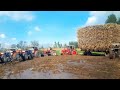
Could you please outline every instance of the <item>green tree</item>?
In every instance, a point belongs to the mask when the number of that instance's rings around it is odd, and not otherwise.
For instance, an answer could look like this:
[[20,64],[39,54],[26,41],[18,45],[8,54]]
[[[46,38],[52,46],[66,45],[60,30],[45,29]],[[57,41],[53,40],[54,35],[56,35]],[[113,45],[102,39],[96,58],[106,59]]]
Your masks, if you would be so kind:
[[43,45],[42,47],[41,45],[41,49],[44,49]]
[[64,44],[64,47],[68,46],[66,45],[68,44]]
[[111,16],[110,14],[105,22],[106,23],[117,23],[117,19],[115,15],[116,14],[111,14]]
[[77,47],[78,49],[78,42],[76,41],[72,41],[68,43],[70,44],[68,45],[74,45],[76,49]]
[[61,49],[63,47],[61,43],[60,46]]
[[2,46],[0,42],[0,44],[0,49]]
[[54,48],[57,48],[57,43],[55,41],[54,46]]
[[118,24],[120,24],[120,18],[118,18],[117,23]]
[[31,41],[31,45],[34,47],[39,47],[39,42],[34,40],[35,41]]
[[16,48],[18,46],[16,44],[12,44],[11,47],[12,48]]
[[59,42],[58,42],[57,46],[59,47],[57,48],[61,48],[61,46]]
[[21,41],[17,44],[17,48],[24,49],[27,47],[26,43],[28,42],[24,41]]

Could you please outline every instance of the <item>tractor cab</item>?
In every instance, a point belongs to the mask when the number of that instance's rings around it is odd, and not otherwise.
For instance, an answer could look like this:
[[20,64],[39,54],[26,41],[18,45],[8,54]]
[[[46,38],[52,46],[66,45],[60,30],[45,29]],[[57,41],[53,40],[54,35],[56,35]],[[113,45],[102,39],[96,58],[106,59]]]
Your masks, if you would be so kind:
[[118,52],[120,49],[120,43],[114,43],[113,45],[112,43],[110,50],[113,51]]
[[66,49],[70,49],[72,50],[76,47],[74,45],[70,45],[66,47],[68,48]]
[[110,59],[112,59],[118,57],[120,58],[120,43],[113,43],[111,46],[110,50],[108,51],[110,52],[109,55]]

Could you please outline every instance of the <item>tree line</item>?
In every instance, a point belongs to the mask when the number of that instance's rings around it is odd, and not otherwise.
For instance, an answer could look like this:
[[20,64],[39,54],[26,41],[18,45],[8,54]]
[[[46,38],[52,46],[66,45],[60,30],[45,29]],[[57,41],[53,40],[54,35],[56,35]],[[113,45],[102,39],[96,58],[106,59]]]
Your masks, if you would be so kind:
[[[26,41],[21,41],[17,44],[13,44],[12,43],[11,48],[16,48],[25,49],[29,47],[30,46],[28,46]],[[35,41],[31,41],[31,46],[34,47],[39,47],[39,42],[34,40]]]
[[[78,49],[78,42],[76,41],[71,41],[67,44],[65,44],[67,43],[63,44],[59,42],[54,42],[54,45],[50,47],[55,48],[63,48],[69,45],[74,45],[76,49],[77,47]],[[25,41],[20,41],[16,44],[12,44],[11,47],[12,48],[16,48],[25,49],[29,47],[28,43]],[[40,47],[40,46],[39,42],[34,40],[35,41],[31,41],[30,44],[30,46],[35,47],[43,48],[45,47],[43,46]],[[2,45],[0,43],[0,48],[2,48]]]
[[[57,48],[63,48],[67,46],[66,42],[65,44],[62,44],[58,42],[54,42],[54,46],[52,47]],[[70,41],[68,45],[74,45],[76,49],[77,47],[78,49],[78,42],[76,41]]]
[[[28,46],[26,41],[21,41],[17,44],[13,44],[12,43],[11,48],[15,48],[26,49]],[[67,43],[63,44],[59,42],[54,42],[53,48],[62,48],[67,46],[67,44],[65,44]],[[38,46],[40,45],[38,41],[31,41],[31,46],[34,47],[40,47]],[[76,49],[77,47],[78,49],[78,42],[76,41],[70,41],[68,45],[74,45]],[[42,46],[39,48],[44,48],[44,46]],[[51,45],[51,47],[52,47],[52,46]]]
[[120,17],[117,18],[115,14],[110,14],[107,18],[105,22],[105,24],[109,23],[113,23],[120,24]]

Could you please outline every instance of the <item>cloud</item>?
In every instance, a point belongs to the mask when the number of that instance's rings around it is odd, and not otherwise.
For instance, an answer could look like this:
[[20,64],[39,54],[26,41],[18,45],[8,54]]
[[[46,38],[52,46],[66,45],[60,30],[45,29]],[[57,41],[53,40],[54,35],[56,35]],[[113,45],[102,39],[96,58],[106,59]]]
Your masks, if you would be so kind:
[[85,25],[93,25],[97,22],[97,18],[94,16],[90,17],[89,17]]
[[104,24],[106,19],[107,19],[108,15],[112,14],[112,13],[116,15],[117,17],[117,19],[120,15],[120,11],[90,11],[89,14],[90,15],[87,20],[84,26],[93,25],[100,24]]
[[39,26],[35,26],[34,30],[39,32],[40,31],[40,27]]
[[0,38],[5,38],[6,37],[5,34],[0,34]]
[[28,31],[28,35],[32,35],[32,31]]
[[12,38],[13,41],[17,40],[15,39],[17,38]]
[[31,12],[25,11],[0,11],[0,16],[4,16],[8,17],[13,20],[18,21],[23,20],[27,21],[31,21],[35,18],[34,17]]
[[36,35],[38,31],[39,33],[41,30],[39,26],[35,26],[33,27],[29,27],[29,31],[27,31],[27,33],[29,36],[34,35]]

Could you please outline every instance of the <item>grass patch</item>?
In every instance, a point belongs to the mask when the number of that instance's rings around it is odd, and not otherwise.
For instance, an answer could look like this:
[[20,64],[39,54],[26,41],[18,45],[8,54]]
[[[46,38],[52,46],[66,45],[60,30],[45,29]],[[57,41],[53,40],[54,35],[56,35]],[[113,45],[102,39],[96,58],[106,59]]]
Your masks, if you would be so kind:
[[61,55],[61,51],[60,50],[56,50],[56,53],[57,55]]
[[[95,56],[104,56],[106,54],[103,52],[92,52],[92,55]],[[81,55],[85,54],[84,53],[84,51],[77,50],[77,53]]]
[[83,55],[84,51],[81,51],[77,50],[77,52],[78,54]]
[[92,54],[106,54],[103,52],[92,52]]
[[92,55],[95,56],[104,56],[106,54],[103,52],[92,52]]

